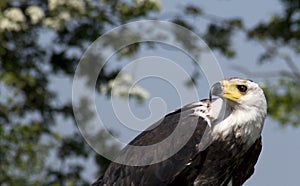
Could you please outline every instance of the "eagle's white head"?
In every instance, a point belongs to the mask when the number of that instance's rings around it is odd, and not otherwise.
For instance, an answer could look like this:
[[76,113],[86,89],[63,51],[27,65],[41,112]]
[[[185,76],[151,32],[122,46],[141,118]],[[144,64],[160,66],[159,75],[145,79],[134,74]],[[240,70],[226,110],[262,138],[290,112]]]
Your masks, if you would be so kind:
[[212,95],[220,97],[219,101],[215,101],[215,106],[213,102],[211,109],[218,108],[217,104],[220,104],[221,99],[222,107],[224,109],[219,109],[218,114],[218,119],[213,122],[213,134],[219,137],[226,138],[227,135],[233,131],[235,133],[235,137],[240,138],[244,141],[251,144],[260,137],[264,121],[267,111],[267,104],[265,96],[262,90],[258,84],[250,80],[238,78],[230,78],[221,81],[213,85],[210,92],[210,100]]

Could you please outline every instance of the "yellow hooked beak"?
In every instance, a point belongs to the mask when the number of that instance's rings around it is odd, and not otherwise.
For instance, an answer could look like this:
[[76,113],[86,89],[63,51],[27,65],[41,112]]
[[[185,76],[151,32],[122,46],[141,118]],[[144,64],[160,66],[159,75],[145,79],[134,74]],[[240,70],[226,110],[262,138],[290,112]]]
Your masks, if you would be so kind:
[[246,94],[247,90],[247,85],[246,83],[236,82],[231,82],[227,80],[223,80],[215,84],[211,87],[210,94],[210,100],[212,96],[213,95],[230,100],[235,102],[239,99],[244,95]]

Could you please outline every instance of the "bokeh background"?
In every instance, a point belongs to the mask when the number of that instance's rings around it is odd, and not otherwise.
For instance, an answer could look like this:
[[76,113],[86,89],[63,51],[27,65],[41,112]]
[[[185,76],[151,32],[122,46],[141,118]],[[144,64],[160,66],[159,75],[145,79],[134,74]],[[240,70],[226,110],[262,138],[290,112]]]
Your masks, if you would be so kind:
[[[74,72],[81,57],[91,43],[103,34],[118,26],[133,21],[148,19],[171,21],[190,29],[202,38],[213,51],[225,77],[238,76],[248,78],[261,83],[266,93],[269,105],[267,118],[263,132],[263,149],[254,174],[244,185],[299,185],[300,147],[299,139],[300,131],[300,67],[299,63],[300,43],[300,2],[295,0],[260,1],[216,0],[207,1],[127,0],[50,0],[46,1],[28,0],[1,0],[0,5],[0,148],[0,185],[88,185],[103,173],[109,161],[96,153],[87,144],[77,128],[72,109],[72,83]],[[196,85],[200,98],[207,98],[209,86],[202,72],[189,57],[177,49],[157,43],[140,43],[126,47],[115,54],[100,73],[95,91],[97,92],[96,103],[99,114],[112,132],[124,142],[132,140],[140,131],[120,130],[114,126],[118,121],[110,105],[111,95],[121,100],[125,96],[123,91],[132,86],[139,66],[116,78],[120,70],[129,63],[140,58],[152,55],[164,57],[177,63],[191,75],[193,81],[183,84],[188,90],[191,85]],[[133,113],[140,118],[147,118],[151,113],[148,106],[152,104],[151,108],[163,108],[161,112],[154,120],[181,106],[176,89],[166,82],[155,78],[142,81],[135,85],[135,91],[130,92],[130,105]],[[99,131],[99,142],[107,152],[115,152],[120,146],[110,143],[105,135]],[[81,104],[87,109],[82,114],[82,121],[95,117],[88,111],[91,103],[81,100]],[[111,94],[111,85],[115,81],[122,85],[116,94]],[[140,34],[149,34],[141,29]],[[157,97],[161,98],[159,102],[154,101]],[[196,46],[190,45],[191,49]]]

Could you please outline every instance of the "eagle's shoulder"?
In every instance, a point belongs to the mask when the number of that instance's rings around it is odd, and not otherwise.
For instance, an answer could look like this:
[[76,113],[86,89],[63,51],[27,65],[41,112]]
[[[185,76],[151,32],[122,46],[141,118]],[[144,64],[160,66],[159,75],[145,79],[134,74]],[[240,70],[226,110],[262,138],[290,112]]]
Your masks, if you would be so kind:
[[185,123],[185,124],[189,125],[193,124],[196,125],[203,130],[208,126],[208,122],[209,118],[206,115],[210,102],[207,98],[199,101],[188,104],[164,116],[163,118],[156,122],[147,129],[137,136],[134,140],[129,143],[129,145],[144,145],[142,146],[148,145],[155,144],[163,140],[171,134],[179,124]]

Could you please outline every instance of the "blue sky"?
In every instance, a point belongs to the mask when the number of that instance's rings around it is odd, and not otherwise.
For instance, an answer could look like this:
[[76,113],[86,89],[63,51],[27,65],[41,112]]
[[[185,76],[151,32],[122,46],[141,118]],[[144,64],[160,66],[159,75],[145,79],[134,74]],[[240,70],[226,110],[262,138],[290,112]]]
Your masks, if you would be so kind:
[[[300,134],[300,128],[286,127],[282,128],[278,123],[270,118],[267,118],[263,132],[263,150],[256,166],[255,174],[244,185],[249,186],[253,185],[258,186],[271,185],[275,186],[288,185],[297,185],[299,182],[298,178],[300,163],[299,159],[300,155],[300,144],[298,141]],[[184,1],[184,4],[188,2],[198,5],[207,13],[227,18],[230,17],[240,17],[248,27],[252,27],[260,21],[267,20],[272,14],[281,10],[278,1],[267,0],[263,1],[256,0],[252,1],[244,1],[234,0],[228,1],[222,0],[200,1],[190,1]],[[264,81],[264,79],[257,77],[248,77],[233,68],[236,65],[263,72],[277,70],[286,68],[285,64],[279,61],[271,64],[256,65],[257,58],[263,49],[257,43],[247,41],[245,37],[241,34],[237,34],[234,40],[234,48],[237,52],[236,58],[232,59],[225,58],[216,51],[215,55],[220,65],[225,77],[239,76],[249,78],[259,82]],[[152,99],[159,97],[167,103],[165,113],[180,107],[181,103],[175,101],[179,98],[174,94],[170,93],[173,89],[167,84],[156,80],[140,82],[149,89],[151,93],[151,97],[144,105],[132,104],[132,111],[140,117],[145,118],[150,114],[148,106]],[[158,50],[149,51],[143,50],[136,58],[154,54],[176,61],[182,61],[186,60],[186,56],[179,52],[162,47]],[[59,92],[61,101],[68,100],[71,98],[71,81],[61,78],[53,78],[52,88]],[[162,19],[167,19],[174,11],[182,6],[183,1],[177,0],[170,1],[162,0]],[[208,84],[204,81],[200,80],[202,83],[198,91],[200,98],[207,98],[208,94]],[[128,132],[121,131],[121,140],[128,141],[133,138],[138,132],[126,131]],[[114,123],[116,118],[114,118],[113,113],[109,111],[102,113],[105,117],[104,120],[108,123]],[[105,98],[100,96],[96,98],[98,109],[104,105],[109,104]],[[64,126],[58,126],[57,130],[69,133],[77,129],[68,129]],[[197,18],[192,22],[199,27],[204,26],[203,20]],[[153,109],[161,107],[159,99],[157,104],[154,101]],[[92,170],[84,174],[90,179],[92,179]],[[155,89],[157,86],[165,88],[159,89]],[[92,165],[92,159],[87,164]],[[187,70],[190,67],[186,66]]]
[[[275,186],[288,185],[292,186],[299,184],[300,150],[299,135],[300,137],[300,128],[288,127],[283,128],[275,121],[269,118],[267,118],[263,132],[263,150],[257,164],[255,174],[244,185],[249,186],[253,185],[258,186],[271,185]],[[188,1],[199,5],[205,12],[222,17],[239,17],[243,19],[246,26],[250,28],[261,21],[265,21],[276,12],[280,13],[281,7],[278,1],[267,0],[263,1],[256,0],[252,1],[246,1],[232,0],[228,1],[222,0],[214,0],[212,1]],[[226,77],[233,76],[240,76],[245,77],[245,74],[239,72],[231,68],[235,65],[239,65],[262,72],[282,69],[286,68],[285,64],[276,60],[275,63],[262,65],[256,65],[257,57],[263,49],[260,46],[253,42],[248,42],[240,33],[235,39],[234,48],[237,49],[237,57],[229,60],[215,53],[218,60]],[[182,1],[175,1],[178,3],[170,3],[170,1],[162,1],[163,5],[167,9],[177,8]],[[264,79],[253,77],[247,77],[257,81],[261,81]],[[194,24],[198,24],[196,20]],[[299,58],[294,61],[299,61]]]

